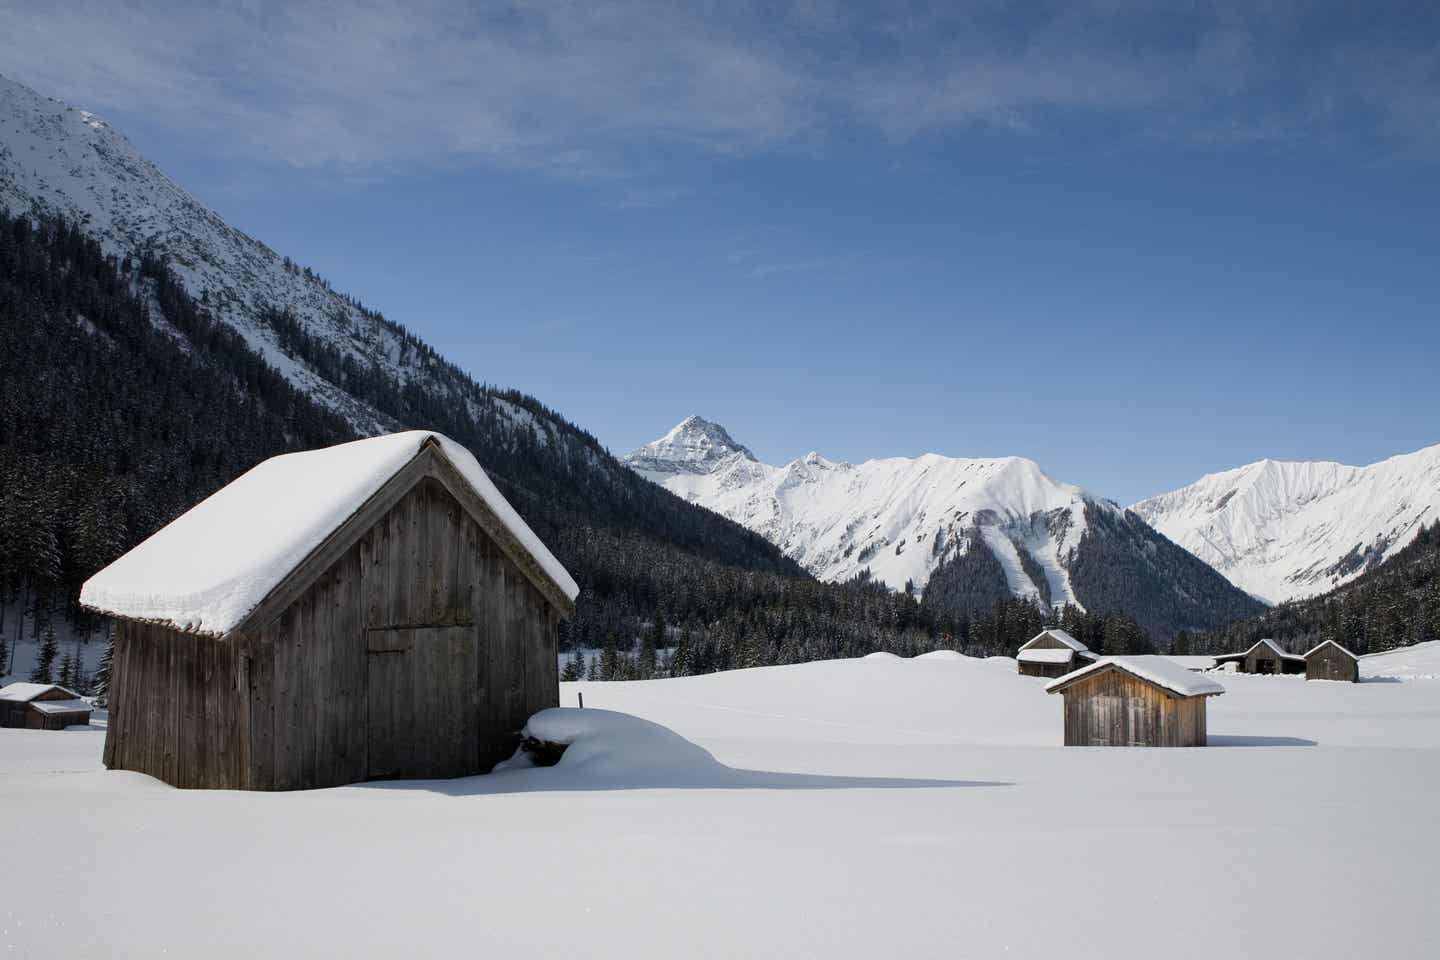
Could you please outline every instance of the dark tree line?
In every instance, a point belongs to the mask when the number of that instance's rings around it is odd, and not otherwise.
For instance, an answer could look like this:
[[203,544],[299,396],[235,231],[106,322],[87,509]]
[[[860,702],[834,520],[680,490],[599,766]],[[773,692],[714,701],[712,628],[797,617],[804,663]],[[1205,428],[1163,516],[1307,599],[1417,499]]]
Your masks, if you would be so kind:
[[1420,530],[1415,540],[1389,560],[1323,596],[1280,604],[1258,616],[1215,631],[1185,638],[1195,652],[1216,653],[1244,650],[1262,638],[1273,638],[1291,652],[1302,652],[1324,640],[1333,640],[1358,654],[1374,653],[1440,638],[1440,520]]
[[[347,424],[306,397],[263,362],[235,331],[210,319],[185,293],[161,263],[144,257],[118,259],[104,255],[97,243],[71,224],[9,217],[0,210],[0,636],[18,630],[17,598],[27,598],[36,638],[54,611],[88,626],[75,602],[81,582],[153,531],[261,459],[282,452],[352,438]],[[184,342],[151,324],[149,303],[152,297]]]
[[[116,260],[72,224],[0,216],[0,597],[0,635],[17,630],[16,598],[27,598],[37,641],[52,614],[97,628],[74,603],[83,580],[183,511],[265,457],[355,438],[351,426],[293,386],[188,295],[163,264],[143,256]],[[862,642],[889,643],[918,630],[914,601],[875,588],[821,587],[763,538],[641,479],[605,452],[593,438],[527,396],[475,384],[421,345],[412,348],[423,373],[402,386],[378,367],[362,368],[285,314],[271,316],[285,349],[401,425],[422,425],[448,433],[474,450],[493,478],[583,585],[579,611],[565,638],[636,637],[673,603],[673,617],[697,637],[736,631],[780,595],[794,608],[836,597],[812,616],[823,619],[863,606],[892,608],[886,613],[865,613],[846,627],[846,650]],[[695,656],[697,665],[730,663],[723,645]],[[152,323],[152,301],[181,339]],[[45,668],[56,677],[65,665],[53,660]]]
[[[74,606],[83,579],[266,456],[354,439],[354,428],[268,366],[241,337],[188,295],[163,263],[143,255],[116,260],[74,225],[0,215],[0,601],[28,597],[36,639],[55,612],[92,631],[99,626]],[[910,591],[894,592],[864,575],[844,584],[822,584],[807,575],[762,537],[647,482],[617,461],[591,436],[530,397],[475,382],[397,326],[411,366],[404,384],[376,364],[362,364],[287,313],[267,316],[284,350],[380,413],[393,427],[422,426],[443,431],[472,449],[502,490],[583,587],[576,616],[562,627],[563,646],[612,651],[603,674],[617,676],[689,673],[889,651],[908,656],[942,646],[980,655],[1011,654],[1046,622],[1036,606],[1007,596],[1003,573],[987,551],[974,551],[932,582],[923,604]],[[1068,610],[1059,615],[1096,650],[1134,622],[1102,617],[1098,626]],[[17,611],[0,604],[0,635],[16,629]],[[151,321],[152,301],[180,338]],[[48,664],[54,675],[79,671],[61,658]]]

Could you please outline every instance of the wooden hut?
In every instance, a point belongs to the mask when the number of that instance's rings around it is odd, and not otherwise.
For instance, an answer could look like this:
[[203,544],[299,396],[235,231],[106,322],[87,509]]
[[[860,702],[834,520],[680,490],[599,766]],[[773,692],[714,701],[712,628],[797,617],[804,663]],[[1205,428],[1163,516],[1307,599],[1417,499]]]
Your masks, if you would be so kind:
[[73,725],[88,725],[93,707],[74,691],[54,684],[18,682],[0,688],[0,727],[22,727],[47,730],[61,730]]
[[1327,680],[1353,682],[1358,682],[1358,656],[1332,640],[1325,640],[1304,654],[1306,680]]
[[1017,653],[1018,674],[1043,677],[1060,677],[1072,671],[1084,663],[1095,661],[1098,657],[1066,631],[1058,628],[1047,628],[1020,647]]
[[1222,666],[1228,663],[1236,663],[1237,672],[1251,674],[1304,674],[1306,667],[1305,657],[1284,652],[1274,640],[1262,639],[1245,651],[1240,653],[1222,655],[1215,658],[1216,666]]
[[1064,743],[1068,746],[1204,746],[1206,742],[1206,698],[1224,693],[1224,687],[1214,679],[1199,675],[1162,656],[1107,657],[1048,683],[1046,691],[1064,696]]
[[558,703],[557,624],[572,612],[577,585],[488,479],[470,452],[442,436],[418,430],[268,459],[189,511],[84,584],[82,605],[117,618],[105,760],[109,768],[141,771],[177,786],[275,790],[330,786],[372,779],[453,777],[487,771],[512,752],[528,716]]

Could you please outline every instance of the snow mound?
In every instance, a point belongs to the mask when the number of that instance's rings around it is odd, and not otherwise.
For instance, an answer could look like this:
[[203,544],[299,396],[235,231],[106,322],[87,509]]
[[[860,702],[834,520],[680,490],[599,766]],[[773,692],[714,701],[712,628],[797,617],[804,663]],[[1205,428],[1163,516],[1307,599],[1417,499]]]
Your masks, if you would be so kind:
[[[596,781],[656,782],[657,778],[674,782],[688,779],[711,782],[726,769],[706,750],[663,726],[626,713],[590,708],[550,708],[533,715],[522,730],[522,737],[567,746],[554,770]],[[512,758],[494,767],[496,773],[533,768],[534,762],[522,746]]]
[[862,659],[874,661],[898,661],[904,659],[897,655],[889,652],[882,651],[878,651],[864,656]]
[[1381,678],[1405,680],[1431,680],[1440,679],[1440,641],[1431,641],[1359,658],[1361,678]]
[[919,660],[956,662],[972,659],[957,651],[946,649],[932,651],[919,655],[913,659]]

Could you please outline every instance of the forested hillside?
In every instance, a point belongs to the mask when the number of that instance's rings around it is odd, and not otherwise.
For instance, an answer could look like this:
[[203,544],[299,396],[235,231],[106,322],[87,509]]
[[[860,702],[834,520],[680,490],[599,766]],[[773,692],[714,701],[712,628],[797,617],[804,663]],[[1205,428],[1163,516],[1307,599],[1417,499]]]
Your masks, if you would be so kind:
[[[351,440],[355,428],[268,366],[234,329],[213,321],[205,305],[191,299],[160,260],[144,256],[116,260],[73,224],[0,215],[0,633],[13,641],[24,614],[34,637],[52,620],[69,619],[84,633],[100,625],[74,607],[79,585],[86,577],[214,490],[268,455]],[[842,583],[817,583],[758,534],[670,494],[617,462],[589,435],[530,397],[477,384],[449,366],[444,381],[464,386],[446,398],[333,351],[282,312],[268,317],[284,350],[401,427],[428,427],[447,433],[474,451],[505,494],[574,574],[582,589],[576,616],[562,628],[565,646],[613,650],[608,676],[648,676],[661,662],[650,650],[671,649],[670,668],[678,674],[860,654],[883,649],[909,655],[942,646],[982,655],[1011,654],[1048,619],[1030,601],[1008,600],[958,603],[940,582],[924,603],[862,575]],[[1150,635],[1131,618],[1065,609],[1056,615],[1095,649],[1149,650]]]
[[1225,652],[1243,650],[1261,638],[1272,638],[1292,652],[1301,652],[1328,638],[1359,654],[1374,653],[1440,638],[1440,521],[1421,528],[1414,540],[1382,565],[1370,570],[1351,582],[1319,597],[1281,604],[1252,619],[1242,621],[1220,630],[1181,640],[1196,652]]
[[338,416],[317,406],[261,361],[238,334],[209,320],[172,281],[160,263],[108,258],[75,226],[10,218],[0,211],[0,634],[17,631],[21,599],[33,615],[30,628],[37,633],[53,611],[75,618],[74,598],[83,579],[179,513],[261,459],[284,451],[347,440],[354,435]]
[[[80,583],[96,570],[259,460],[275,454],[353,439],[355,431],[340,415],[320,405],[259,358],[239,333],[217,322],[181,288],[163,262],[147,257],[115,259],[73,224],[0,214],[0,632],[13,643],[23,615],[35,637],[53,620],[69,619],[84,632],[99,625],[74,606]],[[416,385],[402,388],[386,373],[331,354],[281,313],[271,317],[285,346],[401,426],[421,426],[445,432],[472,448],[503,491],[573,573],[583,589],[575,618],[564,626],[566,644],[626,647],[667,621],[689,630],[695,672],[755,661],[780,662],[894,646],[923,647],[946,631],[911,598],[863,584],[819,586],[757,534],[677,498],[619,464],[591,437],[528,397],[475,384],[444,403]]]

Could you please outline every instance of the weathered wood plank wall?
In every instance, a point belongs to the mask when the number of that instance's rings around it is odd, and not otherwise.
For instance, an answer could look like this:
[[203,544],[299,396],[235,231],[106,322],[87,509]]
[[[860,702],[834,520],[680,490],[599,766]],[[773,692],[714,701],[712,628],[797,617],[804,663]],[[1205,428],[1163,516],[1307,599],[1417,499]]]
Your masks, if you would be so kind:
[[1306,657],[1305,664],[1306,679],[1310,679],[1358,682],[1358,661],[1343,651],[1328,644],[1310,652]]
[[1202,746],[1206,741],[1204,697],[1182,698],[1121,671],[1112,669],[1099,672],[1075,683],[1061,692],[1064,699],[1064,741],[1066,745],[1151,746]]
[[423,476],[302,591],[285,594],[288,602],[266,622],[220,641],[146,624],[123,622],[117,631],[111,722],[104,753],[108,767],[143,771],[180,786],[294,789],[356,782],[377,776],[438,777],[483,772],[514,751],[520,727],[534,711],[558,704],[557,611],[551,601],[472,518],[438,476]]
[[109,768],[141,771],[183,788],[240,787],[244,776],[237,762],[239,743],[234,719],[241,699],[237,687],[237,655],[232,645],[156,625],[121,621],[116,627],[116,645],[112,669],[116,682],[112,691],[104,759]]

